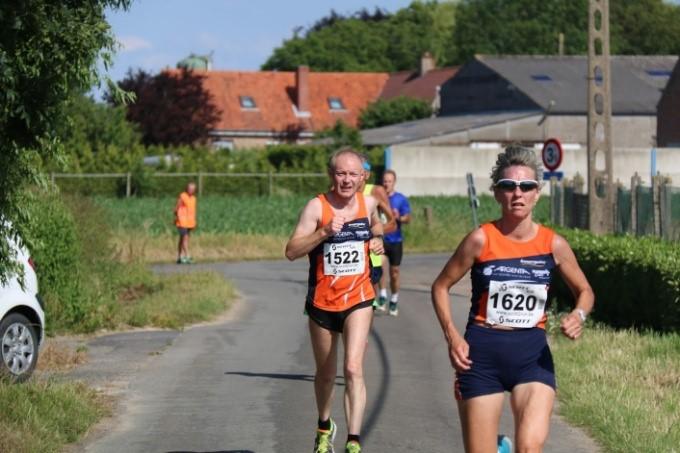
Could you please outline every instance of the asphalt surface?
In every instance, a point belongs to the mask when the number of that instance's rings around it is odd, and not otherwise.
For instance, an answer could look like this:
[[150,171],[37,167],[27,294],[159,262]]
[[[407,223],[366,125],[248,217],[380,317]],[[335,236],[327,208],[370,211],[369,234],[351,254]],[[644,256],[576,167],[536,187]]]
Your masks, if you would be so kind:
[[[314,370],[306,319],[302,314],[306,282],[307,261],[303,259],[293,263],[282,261],[156,266],[158,272],[171,273],[213,269],[235,282],[242,297],[225,319],[181,331],[148,331],[117,334],[96,338],[88,344],[89,363],[73,372],[73,376],[120,395],[116,416],[100,424],[81,444],[72,446],[71,451],[98,452],[311,452],[316,419],[312,382]],[[362,440],[365,452],[463,452],[463,446],[452,388],[453,377],[443,337],[430,304],[429,287],[448,257],[444,255],[406,256],[402,267],[402,285],[399,317],[377,316],[370,337],[365,369],[368,397]],[[558,415],[553,416],[546,452],[597,452],[597,446],[581,431],[566,424]],[[461,329],[469,306],[469,284],[467,279],[452,289],[453,314]],[[335,449],[341,452],[346,432],[342,407],[343,381],[338,375],[333,416],[340,426]],[[506,397],[506,409],[501,422],[501,431],[512,434],[512,421]]]

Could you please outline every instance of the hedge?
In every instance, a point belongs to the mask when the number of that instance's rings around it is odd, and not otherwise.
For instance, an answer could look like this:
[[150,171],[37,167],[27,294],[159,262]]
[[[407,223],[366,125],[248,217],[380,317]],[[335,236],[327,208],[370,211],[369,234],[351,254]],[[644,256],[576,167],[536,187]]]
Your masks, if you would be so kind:
[[[652,237],[608,236],[596,236],[583,230],[561,230],[560,233],[567,239],[595,293],[595,307],[592,318],[618,328],[652,329],[657,331],[670,332],[680,330],[680,245]],[[571,304],[573,299],[566,286],[559,278],[553,286],[552,290],[558,301],[558,309]]]

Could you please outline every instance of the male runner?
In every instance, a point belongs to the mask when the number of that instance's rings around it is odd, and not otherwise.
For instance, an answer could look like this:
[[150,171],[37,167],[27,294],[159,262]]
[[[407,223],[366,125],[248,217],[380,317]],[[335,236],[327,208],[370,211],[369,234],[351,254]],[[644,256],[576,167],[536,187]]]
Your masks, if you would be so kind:
[[315,453],[332,453],[336,426],[331,417],[331,407],[335,385],[338,340],[341,335],[344,346],[345,412],[348,430],[345,452],[354,453],[361,452],[360,431],[366,403],[366,390],[363,375],[363,364],[373,313],[371,305],[375,295],[370,279],[369,250],[379,254],[383,253],[382,225],[378,217],[375,198],[358,192],[363,180],[362,155],[351,149],[341,149],[333,154],[328,165],[331,189],[309,201],[302,211],[297,225],[286,247],[286,257],[291,261],[308,254],[310,264],[306,309],[309,316],[309,329],[316,367],[314,384],[318,415],[318,421],[314,449]]
[[[396,173],[392,170],[386,170],[383,176],[383,185],[389,197],[390,205],[395,218],[397,227],[395,231],[385,235],[385,255],[389,263],[390,285],[391,293],[389,307],[389,314],[393,316],[398,316],[398,305],[400,281],[399,267],[401,263],[403,252],[403,236],[401,230],[401,226],[410,222],[411,218],[411,210],[407,197],[395,190],[396,178]],[[379,306],[384,307],[387,299],[386,276],[383,274],[380,284],[380,295],[378,301]]]

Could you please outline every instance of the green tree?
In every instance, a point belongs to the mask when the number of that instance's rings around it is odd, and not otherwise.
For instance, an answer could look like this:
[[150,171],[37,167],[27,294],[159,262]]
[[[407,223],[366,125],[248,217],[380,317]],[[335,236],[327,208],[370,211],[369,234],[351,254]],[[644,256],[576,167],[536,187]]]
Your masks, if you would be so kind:
[[[454,61],[463,64],[477,54],[558,54],[558,33],[565,35],[564,50],[566,54],[587,54],[588,10],[588,0],[518,0],[512,1],[490,0],[462,0],[456,11],[457,23],[452,35],[453,48],[455,53]],[[611,54],[680,54],[680,6],[657,0],[621,0],[610,3]]]
[[[220,113],[215,104],[212,95],[203,86],[204,76],[197,72],[185,69],[174,72],[165,71],[153,76],[141,70],[134,72],[130,70],[125,79],[117,83],[121,89],[135,94],[135,101],[127,104],[127,119],[139,125],[143,143],[147,145],[163,145],[168,146],[191,145],[208,141],[208,135],[220,119]],[[112,95],[107,93],[106,98],[110,103],[117,104]]]
[[131,157],[135,160],[141,161],[143,154],[143,148],[140,141],[141,137],[137,126],[127,121],[126,116],[126,110],[124,106],[111,106],[105,103],[99,103],[84,95],[76,95],[68,104],[63,114],[63,119],[57,130],[58,135],[64,146],[65,154],[65,170],[75,172],[112,172],[129,171],[131,167],[127,166],[110,165],[110,154],[115,150],[122,158]]
[[40,174],[41,162],[59,156],[59,143],[55,129],[62,111],[71,93],[85,91],[100,79],[95,65],[101,57],[106,64],[111,63],[111,53],[115,46],[115,40],[105,19],[105,8],[127,8],[131,0],[77,0],[61,1],[39,0],[4,1],[0,5],[0,220],[0,273],[0,281],[5,281],[10,270],[17,269],[13,254],[4,238],[20,236],[30,243],[27,227],[30,217],[23,189],[29,185],[41,182]]
[[387,100],[378,100],[368,105],[361,113],[359,119],[359,125],[361,129],[366,129],[380,127],[398,123],[430,117],[433,113],[431,105],[425,101],[404,96],[400,96]]
[[333,150],[341,147],[348,146],[357,149],[361,149],[363,145],[359,130],[348,125],[344,121],[338,120],[333,127],[324,130],[318,133],[318,138],[328,138],[332,141],[328,144]]
[[297,32],[271,55],[261,68],[264,70],[293,70],[300,65],[306,65],[315,71],[364,71],[387,72],[412,69],[417,66],[420,56],[426,51],[430,51],[441,64],[448,64],[453,57],[450,42],[456,3],[449,1],[440,2],[430,1],[414,1],[409,7],[399,10],[394,16],[378,10],[372,15],[364,10],[349,16],[342,16],[332,11],[329,16],[323,18],[301,35]]

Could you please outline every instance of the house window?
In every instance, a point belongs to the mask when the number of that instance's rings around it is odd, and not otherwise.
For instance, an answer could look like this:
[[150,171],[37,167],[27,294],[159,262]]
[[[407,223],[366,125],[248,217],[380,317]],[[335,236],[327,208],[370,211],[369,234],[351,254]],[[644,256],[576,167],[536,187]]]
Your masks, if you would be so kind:
[[328,99],[328,103],[330,110],[345,110],[345,107],[341,99],[342,98],[334,97],[329,97]]
[[241,108],[248,109],[253,109],[257,108],[257,106],[255,102],[253,97],[249,96],[239,96],[239,99]]
[[233,150],[234,148],[234,144],[233,140],[226,139],[223,139],[215,141],[214,140],[213,145],[214,149],[227,150]]
[[545,82],[552,81],[551,77],[549,75],[543,74],[534,74],[532,75],[531,76],[532,80],[541,82]]

